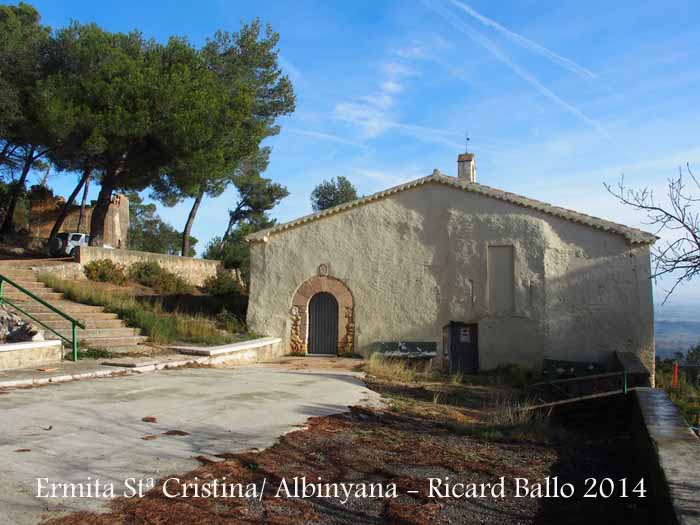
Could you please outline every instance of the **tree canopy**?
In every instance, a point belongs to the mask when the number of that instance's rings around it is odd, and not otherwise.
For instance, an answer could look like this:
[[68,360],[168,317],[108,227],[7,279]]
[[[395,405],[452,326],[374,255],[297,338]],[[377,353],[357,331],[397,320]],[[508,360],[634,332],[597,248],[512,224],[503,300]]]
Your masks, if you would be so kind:
[[[152,196],[169,206],[190,198],[195,200],[182,236],[180,252],[191,254],[190,230],[203,197],[220,197],[229,186],[235,186],[237,195],[223,239],[227,238],[237,223],[256,213],[265,213],[287,194],[285,188],[261,176],[269,160],[269,149],[261,146],[262,140],[279,132],[277,118],[293,111],[295,102],[291,83],[278,66],[279,35],[256,19],[236,32],[217,31],[199,50],[182,37],[171,37],[165,44],[145,37],[139,32],[109,32],[94,24],[73,23],[55,31],[41,24],[38,11],[24,3],[14,6],[0,6],[0,166],[14,183],[3,190],[11,196],[3,225],[5,232],[12,229],[13,212],[29,172],[44,157],[58,172],[79,173],[79,180],[66,204],[66,211],[91,179],[101,186],[90,224],[92,245],[102,245],[105,218],[114,191],[138,192],[150,187]],[[52,233],[57,232],[66,214],[61,214]]]
[[[156,205],[152,203],[146,204],[137,192],[129,192],[125,194],[129,201],[129,214],[130,218],[129,231],[129,245],[131,249],[173,255],[179,255],[181,241],[180,234],[174,227],[162,220],[156,211]],[[195,247],[198,241],[192,236],[190,250],[186,255],[191,257],[195,256]]]
[[313,211],[320,211],[357,199],[358,197],[356,189],[352,183],[346,178],[341,175],[328,181],[324,180],[323,182],[316,186],[311,195],[311,200]]
[[57,142],[52,129],[45,125],[41,92],[41,82],[50,73],[49,48],[51,44],[50,29],[40,23],[39,13],[30,5],[22,3],[16,6],[0,6],[0,167],[5,175],[14,180],[9,192],[5,216],[0,230],[5,234],[14,230],[13,218],[16,206],[24,190],[27,177],[32,167]]
[[238,269],[242,277],[247,285],[249,282],[250,268],[250,253],[248,244],[244,238],[248,235],[254,233],[260,230],[274,226],[276,221],[268,216],[267,213],[250,215],[236,224],[229,233],[229,237],[223,243],[221,238],[215,237],[208,245],[203,255],[203,258],[221,260],[225,268],[232,269]]
[[[259,147],[264,139],[279,132],[279,127],[275,123],[277,117],[294,111],[295,99],[291,83],[278,67],[276,47],[280,38],[268,25],[263,32],[260,22],[256,20],[236,33],[217,32],[200,51],[200,57],[208,71],[216,75],[217,93],[221,98],[220,110],[210,116],[208,131],[186,159],[180,158],[166,169],[153,194],[163,202],[172,204],[188,197],[194,200],[183,234],[182,250],[186,252],[190,232],[199,207],[205,196],[218,197],[232,184],[240,192],[247,192],[254,172],[261,173],[267,166],[269,150]],[[276,187],[270,186],[268,189],[276,199]],[[241,219],[233,213],[234,222]],[[234,225],[229,223],[228,232]]]

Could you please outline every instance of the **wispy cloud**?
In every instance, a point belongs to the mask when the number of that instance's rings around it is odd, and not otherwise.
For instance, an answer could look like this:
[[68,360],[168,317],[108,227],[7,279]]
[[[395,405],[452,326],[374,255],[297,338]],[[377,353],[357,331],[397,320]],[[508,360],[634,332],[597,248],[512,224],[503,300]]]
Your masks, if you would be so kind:
[[[454,149],[463,147],[455,140],[457,136],[453,132],[416,125],[404,123],[395,115],[400,95],[405,89],[408,77],[419,76],[419,72],[405,63],[391,60],[383,64],[381,68],[381,75],[376,90],[369,94],[357,97],[349,101],[344,101],[336,104],[334,111],[335,118],[358,127],[361,131],[361,140],[369,140],[377,137],[391,130],[402,133],[422,142],[441,145]],[[415,58],[423,54],[417,45],[413,50],[407,48],[390,54],[395,55]]]
[[583,78],[590,79],[596,79],[597,77],[593,72],[571,60],[556,53],[537,43],[532,41],[525,37],[506,28],[494,20],[487,17],[478,12],[468,5],[458,0],[447,0],[451,4],[465,12],[470,16],[486,26],[495,29],[522,47],[540,55]]
[[515,74],[528,83],[543,95],[551,100],[570,113],[604,134],[605,132],[600,123],[588,116],[580,110],[554,93],[554,92],[542,84],[537,77],[514,62],[490,39],[463,22],[450,12],[434,2],[426,1],[425,4],[437,13],[450,24],[458,30],[466,35],[473,41],[490,52],[492,56],[512,70]]
[[302,135],[314,139],[346,145],[364,149],[366,149],[366,146],[358,142],[350,140],[328,133],[320,132],[312,130],[307,130],[296,128],[292,128],[286,127],[285,131],[295,134]]
[[406,78],[418,74],[407,66],[397,62],[387,62],[382,67],[381,79],[377,88],[374,92],[354,99],[336,104],[334,114],[336,118],[351,123],[360,127],[365,138],[372,138],[381,134],[389,128],[394,127],[391,111],[395,105],[397,95],[404,90],[404,82]]

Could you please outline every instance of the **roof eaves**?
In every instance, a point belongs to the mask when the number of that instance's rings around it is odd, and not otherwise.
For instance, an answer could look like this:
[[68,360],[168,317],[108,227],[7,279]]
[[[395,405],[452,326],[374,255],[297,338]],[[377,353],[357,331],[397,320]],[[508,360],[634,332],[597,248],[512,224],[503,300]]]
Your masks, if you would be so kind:
[[455,178],[443,175],[436,171],[432,175],[418,179],[375,193],[371,195],[293,220],[249,235],[245,238],[249,242],[264,242],[270,234],[277,233],[354,208],[427,183],[433,182],[450,186],[507,202],[577,223],[586,225],[600,230],[623,235],[630,244],[652,244],[659,238],[650,233],[592,216],[532,199],[506,191],[475,183],[462,181]]

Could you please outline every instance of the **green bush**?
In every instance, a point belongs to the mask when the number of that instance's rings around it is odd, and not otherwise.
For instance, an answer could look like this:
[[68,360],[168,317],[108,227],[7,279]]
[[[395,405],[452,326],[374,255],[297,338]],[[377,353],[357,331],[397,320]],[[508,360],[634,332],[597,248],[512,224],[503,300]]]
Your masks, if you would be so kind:
[[192,292],[192,286],[175,274],[164,269],[157,263],[152,261],[136,262],[129,269],[129,277],[133,280],[145,286],[151,287],[164,294],[184,294]]
[[128,272],[131,279],[145,286],[154,287],[157,283],[163,270],[156,262],[147,261],[143,262],[138,262],[131,265]]
[[242,290],[239,282],[231,271],[224,270],[217,273],[217,276],[212,276],[206,279],[204,285],[204,289],[209,295],[218,296],[241,295]]
[[216,320],[220,327],[228,332],[235,333],[244,333],[246,330],[245,323],[241,319],[228,309],[224,308],[220,313],[216,315]]
[[101,260],[91,261],[84,266],[84,272],[88,279],[95,281],[113,283],[113,284],[122,285],[126,283],[127,277],[124,267],[108,259],[103,259]]

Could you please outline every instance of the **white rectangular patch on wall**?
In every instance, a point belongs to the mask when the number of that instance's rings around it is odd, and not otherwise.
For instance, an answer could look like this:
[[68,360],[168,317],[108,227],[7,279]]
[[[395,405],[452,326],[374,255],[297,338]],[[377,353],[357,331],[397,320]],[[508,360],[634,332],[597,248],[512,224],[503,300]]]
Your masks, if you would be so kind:
[[514,309],[514,251],[513,246],[488,246],[487,266],[489,289],[489,309],[492,314],[501,315],[511,314]]

